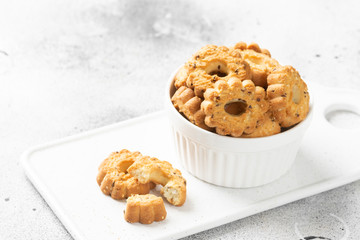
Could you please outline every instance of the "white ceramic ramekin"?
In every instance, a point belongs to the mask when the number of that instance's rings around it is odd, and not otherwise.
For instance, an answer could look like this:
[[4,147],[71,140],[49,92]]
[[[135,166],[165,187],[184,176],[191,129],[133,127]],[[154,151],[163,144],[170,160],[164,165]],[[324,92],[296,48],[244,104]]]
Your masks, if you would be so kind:
[[171,97],[175,91],[173,80],[177,70],[170,77],[166,90],[165,107],[173,132],[174,141],[178,156],[185,169],[197,178],[213,184],[226,187],[241,188],[255,187],[269,183],[279,178],[289,170],[294,161],[304,134],[310,124],[313,113],[313,105],[311,99],[310,110],[306,119],[294,127],[284,132],[272,136],[257,138],[237,138],[219,135],[202,129],[193,124],[183,117],[174,107],[171,101]]

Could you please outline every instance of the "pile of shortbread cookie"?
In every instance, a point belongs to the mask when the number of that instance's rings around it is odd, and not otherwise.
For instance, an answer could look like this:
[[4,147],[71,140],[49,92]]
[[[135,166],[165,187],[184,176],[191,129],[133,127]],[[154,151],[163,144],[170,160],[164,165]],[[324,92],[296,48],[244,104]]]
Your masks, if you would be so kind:
[[218,134],[249,138],[270,136],[279,133],[283,130],[293,126],[306,118],[309,110],[309,95],[306,83],[301,78],[298,72],[291,66],[283,66],[273,58],[268,50],[262,49],[255,43],[248,44],[240,42],[231,47],[206,45],[193,55],[177,73],[174,80],[176,91],[171,99],[175,108],[191,122],[201,128]]
[[97,182],[101,190],[105,195],[109,195],[114,199],[119,200],[127,198],[127,203],[124,215],[125,220],[132,223],[137,222],[145,224],[149,224],[155,221],[163,221],[166,217],[166,211],[162,197],[158,197],[148,192],[155,187],[157,183],[163,186],[160,190],[160,194],[171,204],[177,206],[183,205],[186,199],[186,181],[179,170],[174,168],[169,162],[160,160],[149,156],[144,156],[139,152],[134,152],[124,149],[113,153],[101,163],[97,177]]

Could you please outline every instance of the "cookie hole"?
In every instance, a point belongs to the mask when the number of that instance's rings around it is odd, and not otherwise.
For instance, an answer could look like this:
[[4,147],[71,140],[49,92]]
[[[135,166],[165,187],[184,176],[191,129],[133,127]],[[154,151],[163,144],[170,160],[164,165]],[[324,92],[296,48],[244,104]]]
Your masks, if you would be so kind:
[[239,116],[246,112],[247,106],[247,102],[241,99],[236,99],[238,100],[234,100],[225,104],[224,108],[225,112],[226,112],[231,115],[238,116]]
[[214,75],[217,75],[219,77],[224,77],[228,75],[226,72],[217,71],[213,71],[208,74],[212,76]]
[[326,119],[329,123],[338,128],[349,129],[360,129],[360,114],[351,110],[347,109],[336,109],[338,110],[333,110],[328,112],[325,116]]
[[229,71],[227,67],[226,63],[220,61],[217,61],[209,63],[205,70],[207,74],[212,75],[210,76],[215,76],[215,75],[221,78],[224,77],[226,77],[229,73]]

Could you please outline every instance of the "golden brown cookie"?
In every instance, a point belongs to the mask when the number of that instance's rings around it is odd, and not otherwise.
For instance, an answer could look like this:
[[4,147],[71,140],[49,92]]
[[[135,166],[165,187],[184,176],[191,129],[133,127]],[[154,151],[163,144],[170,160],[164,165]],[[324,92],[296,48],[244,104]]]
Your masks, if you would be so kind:
[[219,80],[226,81],[232,77],[236,77],[242,80],[249,78],[250,70],[248,64],[241,58],[240,49],[230,49],[224,46],[206,45],[197,52],[193,56],[186,64],[188,69],[188,77],[186,83],[187,87],[194,89],[195,96],[203,97],[203,94],[207,88],[212,88],[215,82]]
[[248,134],[244,134],[240,137],[249,138],[253,138],[269,136],[276,134],[281,132],[281,128],[279,124],[272,115],[269,111],[257,122],[255,130],[252,133]]
[[216,132],[221,135],[230,135],[235,137],[239,137],[244,133],[248,134],[252,133],[255,129],[257,121],[262,118],[262,116],[268,109],[268,104],[265,98],[265,91],[262,87],[255,86],[251,80],[244,80],[243,83],[240,79],[233,77],[227,82],[221,80],[217,81],[213,89],[207,89],[204,95],[205,99],[201,105],[201,108],[206,115],[205,120],[206,125],[216,128]]
[[183,205],[186,199],[186,180],[182,176],[181,172],[177,169],[173,168],[169,162],[160,160],[146,156],[140,158],[133,164],[129,167],[128,172],[133,176],[138,179],[139,182],[145,184],[151,182],[162,185],[160,192],[170,203],[176,206],[180,206]]
[[100,185],[104,178],[106,174],[110,171],[114,171],[114,169],[118,170],[120,172],[126,172],[127,168],[132,164],[134,163],[137,157],[142,156],[140,152],[132,152],[126,149],[122,149],[121,151],[114,152],[110,154],[110,156],[103,161],[98,168],[99,172],[97,177],[97,181],[99,185]]
[[144,195],[133,195],[128,198],[127,201],[126,209],[124,213],[124,217],[126,221],[132,223],[139,222],[143,224],[150,224],[156,221],[161,221],[165,219],[167,214],[164,204],[163,199],[154,195],[150,194]]
[[204,123],[205,115],[203,111],[200,108],[201,102],[204,101],[195,95],[193,90],[184,86],[181,86],[175,93],[172,97],[171,99],[175,108],[181,113],[183,113],[188,120],[194,124],[206,130],[212,131],[210,130],[213,130]]
[[309,95],[306,83],[302,80],[298,72],[291,66],[283,66],[275,69],[272,74],[269,75],[267,80],[268,84],[267,93],[270,105],[270,109],[276,120],[280,123],[281,127],[289,127],[305,119],[309,110]]
[[102,182],[101,187],[102,192],[106,195],[110,195],[114,199],[118,200],[127,198],[134,194],[145,194],[149,193],[150,189],[154,188],[156,186],[152,183],[148,184],[143,184],[139,183],[137,179],[133,177],[128,173],[126,173],[114,171],[115,172],[108,173],[104,178]]
[[148,194],[150,190],[156,186],[152,183],[148,183],[144,184],[138,182],[138,180],[131,176],[127,172],[128,167],[135,162],[136,159],[141,156],[140,152],[131,152],[125,149],[121,150],[121,151],[112,153],[108,158],[103,161],[99,167],[99,172],[97,178],[97,182],[100,187],[101,191],[105,194],[110,196],[115,199],[123,199],[128,197],[133,194]]
[[185,65],[181,67],[177,73],[174,78],[174,84],[177,89],[181,87],[181,86],[185,86],[186,84],[187,79],[189,75],[189,70],[188,65]]
[[270,52],[266,49],[261,49],[258,44],[252,43],[248,45],[244,42],[240,42],[234,45],[234,49],[239,49],[242,57],[249,65],[251,70],[251,79],[256,86],[260,86],[266,89],[267,85],[267,77],[272,71],[272,70],[280,65],[277,60],[271,58]]

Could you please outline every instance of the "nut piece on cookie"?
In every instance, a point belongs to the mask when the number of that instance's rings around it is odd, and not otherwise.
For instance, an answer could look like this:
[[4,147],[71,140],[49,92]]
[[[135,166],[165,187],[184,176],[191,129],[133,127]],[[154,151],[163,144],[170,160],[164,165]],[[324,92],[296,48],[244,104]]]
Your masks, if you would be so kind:
[[270,52],[266,49],[261,49],[258,44],[252,43],[248,45],[244,42],[240,42],[234,45],[234,49],[241,50],[240,53],[245,62],[249,64],[251,71],[251,79],[256,86],[260,86],[266,89],[267,85],[267,77],[272,71],[272,70],[281,65],[275,59],[271,58]]
[[[191,59],[186,64],[188,71],[188,77],[186,83],[187,87],[193,89],[196,96],[203,97],[203,94],[207,88],[212,88],[215,82],[219,80],[226,81],[232,77],[236,77],[242,80],[248,79],[250,76],[250,69],[248,65],[241,57],[240,50],[235,48],[230,49],[224,46],[206,45],[193,55]],[[178,83],[174,86],[180,85]]]
[[176,206],[180,206],[183,205],[186,199],[186,180],[182,176],[181,172],[177,169],[173,168],[169,162],[160,160],[146,156],[145,156],[138,159],[134,164],[129,167],[128,172],[133,176],[138,179],[139,182],[145,184],[151,182],[162,185],[160,192],[170,203]]
[[277,121],[280,123],[281,127],[289,127],[294,125],[305,119],[308,113],[309,109],[309,95],[306,83],[302,80],[298,72],[291,66],[285,66],[276,68],[269,76],[267,80],[268,84],[267,93],[270,105],[270,110]]
[[161,221],[165,219],[167,214],[164,204],[163,199],[154,195],[150,194],[144,195],[133,195],[128,198],[127,201],[126,209],[124,213],[124,217],[126,221],[132,223],[139,222],[143,224],[150,224],[156,221]]
[[200,106],[202,101],[199,97],[195,96],[194,91],[191,89],[184,86],[181,86],[175,93],[171,99],[175,108],[181,113],[183,113],[188,120],[201,128],[205,129],[206,130],[212,131],[213,130],[204,123],[205,116],[204,112],[200,109]]
[[240,137],[243,133],[250,134],[255,130],[257,121],[261,119],[263,114],[268,110],[268,104],[265,98],[265,91],[262,87],[255,86],[251,80],[247,80],[241,81],[240,79],[233,77],[227,82],[221,80],[217,81],[213,89],[211,88],[207,89],[204,95],[205,99],[201,105],[201,108],[206,115],[205,120],[206,125],[216,128],[216,132],[221,135],[230,135],[236,137]]
[[279,124],[272,115],[269,111],[259,120],[258,121],[255,129],[253,133],[248,134],[244,134],[240,137],[249,138],[253,138],[269,136],[276,134],[281,132],[281,128]]
[[108,158],[103,161],[99,167],[99,172],[97,178],[97,182],[100,187],[101,191],[105,194],[110,196],[115,199],[123,199],[128,197],[133,194],[148,194],[150,190],[156,186],[152,183],[148,183],[144,184],[139,182],[127,172],[128,167],[135,162],[138,157],[141,156],[140,152],[131,152],[125,149],[121,150],[121,151],[112,153]]

